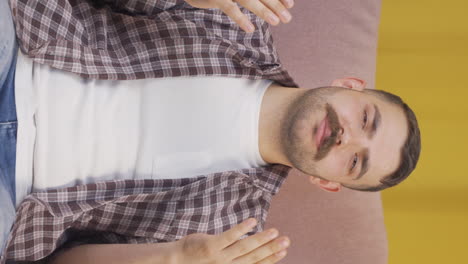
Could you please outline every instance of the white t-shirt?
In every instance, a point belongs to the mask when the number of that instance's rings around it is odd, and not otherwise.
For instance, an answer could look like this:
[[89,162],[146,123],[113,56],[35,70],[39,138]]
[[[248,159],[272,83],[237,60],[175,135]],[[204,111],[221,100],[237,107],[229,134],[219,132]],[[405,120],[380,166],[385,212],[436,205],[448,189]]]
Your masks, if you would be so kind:
[[186,178],[217,172],[256,167],[267,165],[259,153],[258,140],[258,130],[261,101],[266,90],[273,82],[269,80],[255,80],[221,77],[185,77],[124,81],[86,80],[74,74],[54,69],[48,66],[35,63],[19,52],[16,76],[16,98],[19,125],[17,155],[17,200],[21,201],[28,192],[115,179],[141,179]]

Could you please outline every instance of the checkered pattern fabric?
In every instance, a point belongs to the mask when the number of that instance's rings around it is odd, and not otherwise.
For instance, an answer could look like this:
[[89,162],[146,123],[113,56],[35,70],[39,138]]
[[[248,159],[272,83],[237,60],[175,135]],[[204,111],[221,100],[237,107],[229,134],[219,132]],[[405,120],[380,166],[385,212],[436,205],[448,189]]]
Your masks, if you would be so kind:
[[278,192],[281,185],[290,171],[290,167],[279,165],[274,165],[266,167],[246,169],[235,171],[215,173],[197,178],[152,180],[124,180],[108,181],[30,194],[20,205],[17,212],[17,218],[12,228],[2,259],[1,263],[20,263],[24,261],[36,261],[53,257],[53,253],[81,244],[128,243],[152,243],[174,241],[193,233],[218,234],[251,217],[257,218],[259,224],[251,233],[262,231],[264,225],[272,196]]
[[246,33],[227,16],[217,9],[200,9],[192,7],[183,0],[40,0],[36,1],[22,0],[10,0],[20,46],[23,52],[39,63],[63,70],[76,73],[86,78],[121,80],[185,76],[225,76],[254,79],[270,79],[286,86],[297,87],[279,60],[268,24],[247,10],[242,8],[243,12],[248,16],[257,29],[254,33]]

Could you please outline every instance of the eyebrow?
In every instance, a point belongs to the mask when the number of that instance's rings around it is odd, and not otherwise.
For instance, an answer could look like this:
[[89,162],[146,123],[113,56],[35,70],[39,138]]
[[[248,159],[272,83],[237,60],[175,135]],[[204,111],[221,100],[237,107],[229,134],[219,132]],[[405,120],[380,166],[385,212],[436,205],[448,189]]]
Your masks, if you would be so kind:
[[373,138],[376,132],[380,125],[381,121],[381,115],[378,107],[374,104],[374,118],[372,123],[371,128],[368,133],[368,137],[369,139]]
[[369,167],[369,152],[367,148],[365,148],[361,156],[362,156],[361,169],[359,175],[353,180],[357,180],[359,179],[368,171]]

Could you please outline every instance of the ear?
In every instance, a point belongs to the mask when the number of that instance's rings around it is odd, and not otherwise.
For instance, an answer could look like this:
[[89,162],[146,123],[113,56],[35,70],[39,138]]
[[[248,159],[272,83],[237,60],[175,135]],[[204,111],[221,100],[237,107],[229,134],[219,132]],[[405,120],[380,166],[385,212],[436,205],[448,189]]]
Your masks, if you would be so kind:
[[332,182],[318,178],[319,177],[309,176],[309,181],[313,184],[317,185],[320,188],[326,191],[331,192],[335,192],[335,193],[341,190],[341,184],[336,182]]
[[360,91],[364,90],[366,86],[366,82],[363,80],[356,78],[352,77],[348,77],[348,78],[337,79],[333,81],[331,85],[341,87],[348,88]]

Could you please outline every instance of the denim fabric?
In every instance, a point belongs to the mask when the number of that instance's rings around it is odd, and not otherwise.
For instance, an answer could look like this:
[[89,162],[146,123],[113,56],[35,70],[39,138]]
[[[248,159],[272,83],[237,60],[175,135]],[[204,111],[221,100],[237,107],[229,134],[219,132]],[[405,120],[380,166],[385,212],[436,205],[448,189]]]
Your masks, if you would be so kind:
[[15,175],[16,153],[17,120],[16,113],[14,89],[14,82],[16,63],[17,46],[15,37],[15,33],[10,9],[7,0],[0,0],[0,248],[2,251],[12,224],[15,218]]

